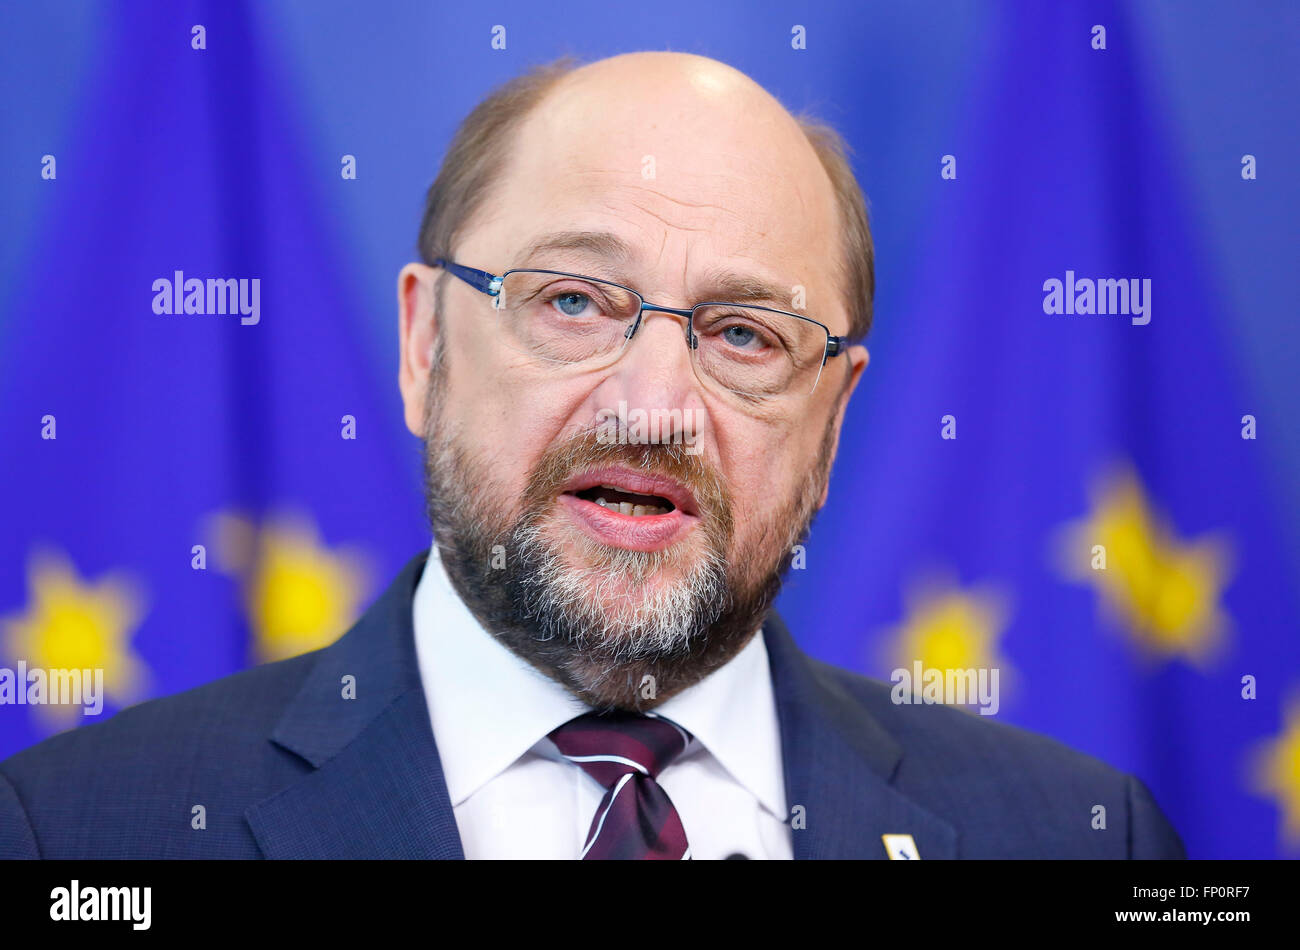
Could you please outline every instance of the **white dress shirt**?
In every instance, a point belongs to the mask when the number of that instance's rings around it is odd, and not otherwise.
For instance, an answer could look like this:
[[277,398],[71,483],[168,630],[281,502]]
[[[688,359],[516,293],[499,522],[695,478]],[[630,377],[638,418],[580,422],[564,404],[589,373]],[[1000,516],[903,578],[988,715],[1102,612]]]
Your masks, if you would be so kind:
[[[562,757],[547,733],[591,708],[510,651],[481,626],[450,585],[435,544],[414,596],[413,617],[418,663],[432,727],[466,858],[578,859],[605,788],[581,768]],[[749,858],[792,858],[779,730],[765,645],[761,631],[729,662],[697,684],[663,702],[655,711],[687,729],[694,737],[682,756],[663,769],[657,780],[678,810],[694,859],[720,859],[739,853]]]

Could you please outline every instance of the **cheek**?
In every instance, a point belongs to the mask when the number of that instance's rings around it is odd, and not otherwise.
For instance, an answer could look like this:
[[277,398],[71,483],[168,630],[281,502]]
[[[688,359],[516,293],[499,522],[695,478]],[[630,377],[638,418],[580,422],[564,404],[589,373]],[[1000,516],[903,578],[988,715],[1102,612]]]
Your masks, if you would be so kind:
[[519,501],[531,473],[545,451],[577,427],[571,417],[587,391],[549,378],[540,378],[536,368],[509,355],[469,366],[466,361],[449,371],[446,417],[462,447],[477,459],[484,474],[513,503]]
[[737,535],[742,537],[760,530],[790,503],[814,459],[815,446],[808,446],[808,426],[791,424],[763,425],[734,421],[718,432],[722,469],[732,492]]

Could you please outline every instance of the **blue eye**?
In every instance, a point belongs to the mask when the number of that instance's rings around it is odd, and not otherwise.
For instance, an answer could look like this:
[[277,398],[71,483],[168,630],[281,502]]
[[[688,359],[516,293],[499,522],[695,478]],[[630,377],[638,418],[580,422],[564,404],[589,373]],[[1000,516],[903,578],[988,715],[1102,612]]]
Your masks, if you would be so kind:
[[591,300],[585,294],[574,292],[568,292],[556,296],[552,301],[562,313],[568,316],[580,316]]
[[723,336],[726,342],[738,347],[745,347],[756,339],[756,337],[753,329],[742,325],[733,325],[723,330]]

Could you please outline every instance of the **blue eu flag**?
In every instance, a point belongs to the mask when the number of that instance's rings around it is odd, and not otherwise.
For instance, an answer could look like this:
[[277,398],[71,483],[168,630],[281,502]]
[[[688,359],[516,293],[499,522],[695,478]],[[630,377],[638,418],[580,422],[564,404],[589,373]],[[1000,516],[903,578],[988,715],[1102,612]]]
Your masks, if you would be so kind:
[[[260,662],[316,648],[339,636],[428,535],[420,513],[418,446],[402,428],[397,393],[370,364],[339,225],[322,213],[324,190],[349,187],[338,158],[306,151],[279,71],[240,4],[210,5],[197,28],[184,10],[129,4],[119,7],[94,61],[102,72],[69,153],[56,155],[41,196],[48,229],[17,290],[0,379],[0,444],[6,445],[0,561],[0,674],[0,759],[48,735],[147,698],[179,691]],[[50,671],[84,670],[81,704],[52,702]]]
[[[1300,626],[1292,586],[1295,569],[1279,539],[1280,500],[1265,476],[1270,445],[1291,421],[1258,416],[1232,357],[1227,311],[1210,279],[1206,248],[1196,245],[1184,179],[1157,101],[1136,66],[1135,34],[1122,6],[1097,8],[1017,7],[991,32],[993,72],[977,85],[968,127],[940,153],[917,158],[934,163],[932,239],[915,265],[928,275],[905,306],[876,320],[899,325],[876,352],[845,426],[828,516],[814,524],[804,571],[792,571],[781,605],[808,649],[828,660],[888,679],[912,667],[997,670],[998,717],[1048,734],[1141,777],[1182,835],[1192,858],[1293,856],[1300,847]],[[1107,25],[1104,47],[1096,43],[1095,24]],[[828,610],[825,590],[845,591]]]

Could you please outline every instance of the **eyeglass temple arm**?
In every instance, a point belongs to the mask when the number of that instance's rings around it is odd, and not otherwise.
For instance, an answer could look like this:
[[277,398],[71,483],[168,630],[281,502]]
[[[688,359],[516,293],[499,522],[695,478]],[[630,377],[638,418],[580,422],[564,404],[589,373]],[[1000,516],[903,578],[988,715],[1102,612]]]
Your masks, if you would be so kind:
[[481,292],[495,297],[499,293],[502,278],[485,271],[460,265],[443,258],[434,259],[434,265],[442,268]]
[[832,336],[828,338],[826,358],[834,357],[847,351],[850,341],[848,337],[840,336]]

